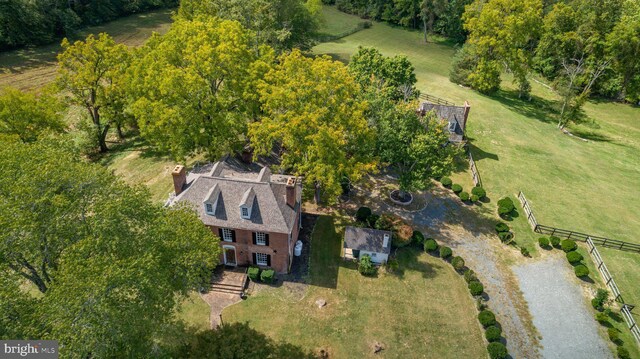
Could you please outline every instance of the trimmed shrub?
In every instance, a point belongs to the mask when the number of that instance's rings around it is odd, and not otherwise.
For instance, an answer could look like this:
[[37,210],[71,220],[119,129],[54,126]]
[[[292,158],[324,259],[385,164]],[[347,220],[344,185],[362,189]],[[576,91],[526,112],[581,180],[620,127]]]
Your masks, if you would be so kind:
[[501,336],[501,329],[495,326],[490,326],[486,328],[485,335],[487,341],[492,342],[497,342],[500,340]]
[[619,335],[619,331],[615,328],[611,327],[607,329],[608,336],[610,340],[614,343],[618,344],[620,341]]
[[566,253],[566,257],[569,263],[574,264],[576,264],[580,262],[584,259],[582,255],[579,253],[575,251],[571,251],[571,252]]
[[521,247],[520,251],[523,256],[528,257],[530,256],[530,254],[529,250],[525,247]]
[[549,239],[550,242],[552,246],[558,248],[560,244],[561,240],[559,237],[554,236],[550,236]]
[[355,216],[358,221],[362,222],[367,221],[368,218],[372,215],[372,211],[370,208],[366,207],[360,207],[357,211]]
[[480,187],[473,187],[471,191],[472,195],[476,195],[479,199],[482,199],[486,197],[486,192],[484,188]]
[[423,233],[419,231],[413,231],[413,233],[411,239],[412,244],[420,246],[422,245],[425,239]]
[[609,292],[607,290],[603,289],[598,289],[596,294],[594,298],[592,298],[591,303],[594,309],[601,311],[605,310],[604,309],[604,306],[607,301],[609,296]]
[[618,346],[617,349],[617,355],[619,359],[631,359],[630,353],[629,352],[626,348],[622,346]]
[[478,319],[481,325],[485,328],[492,326],[496,324],[496,321],[494,313],[489,310],[482,310],[478,315]]
[[[606,313],[602,312],[598,312],[597,314],[596,312],[595,319],[602,325],[607,325],[608,322],[609,324],[609,317]],[[592,306],[593,304],[593,298],[592,300]]]
[[389,259],[386,264],[387,268],[390,272],[392,272],[396,271],[399,267],[399,262],[395,259]]
[[574,251],[577,249],[577,245],[575,241],[567,239],[561,241],[561,247],[564,252],[569,252]]
[[460,192],[459,195],[460,199],[464,202],[469,201],[470,197],[469,193],[462,191],[464,192]]
[[509,232],[510,228],[507,224],[503,222],[500,222],[496,224],[495,227],[496,232],[500,233],[501,232]]
[[263,270],[260,276],[261,280],[262,281],[266,283],[274,283],[275,281],[275,271],[271,269],[266,269],[268,270]]
[[469,282],[468,287],[472,296],[478,296],[482,294],[484,290],[483,284],[476,280],[477,281],[473,281]]
[[541,248],[549,248],[550,241],[549,240],[547,237],[540,237],[538,240],[538,242]]
[[499,232],[498,235],[500,239],[503,243],[509,243],[513,237],[513,234],[510,232]]
[[382,230],[388,230],[388,231],[392,230],[393,226],[393,219],[388,215],[384,214],[379,217],[375,223],[375,229]]
[[506,348],[502,343],[496,342],[491,342],[487,347],[488,352],[491,359],[503,359],[507,358],[508,354],[508,352]]
[[438,245],[436,241],[434,239],[430,238],[429,238],[424,241],[424,245],[423,246],[425,251],[428,252],[433,252],[437,250],[438,249]]
[[477,277],[474,271],[470,269],[466,269],[463,275],[463,276],[466,282],[469,283],[473,281],[478,281]]
[[448,177],[442,177],[440,181],[443,186],[447,188],[450,188],[452,185],[452,180]]
[[373,263],[369,255],[363,255],[360,259],[358,265],[358,271],[363,275],[372,275],[376,273],[377,269],[377,268]]
[[380,216],[376,214],[372,214],[366,219],[367,224],[370,228],[374,228],[377,221],[379,220]]
[[459,256],[455,256],[452,260],[451,263],[455,270],[458,271],[462,270],[465,266],[465,262],[463,258]]
[[441,246],[439,249],[439,254],[442,259],[446,259],[452,256],[453,253],[451,248],[450,248],[446,246]]
[[515,210],[515,206],[513,202],[509,197],[505,197],[497,202],[498,206],[498,213],[502,218],[502,216],[506,216],[508,215]]
[[472,194],[470,198],[471,202],[476,203],[474,202],[478,202],[480,198],[477,195],[473,194]]
[[584,277],[588,276],[590,272],[588,268],[584,265],[580,264],[575,267],[574,268],[575,275],[578,277]]
[[247,274],[250,280],[254,282],[258,281],[258,280],[260,277],[260,269],[257,267],[251,267],[247,270]]
[[451,187],[452,191],[457,194],[458,194],[463,191],[463,189],[461,185],[457,184],[453,184]]

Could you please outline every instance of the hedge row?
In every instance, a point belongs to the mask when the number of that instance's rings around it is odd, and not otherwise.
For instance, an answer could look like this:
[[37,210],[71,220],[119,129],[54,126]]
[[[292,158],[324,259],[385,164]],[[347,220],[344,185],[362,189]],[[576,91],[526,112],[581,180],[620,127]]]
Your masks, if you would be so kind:
[[440,181],[442,185],[446,188],[450,188],[463,202],[469,202],[475,203],[486,198],[486,191],[481,187],[476,187],[472,188],[471,193],[464,191],[462,186],[458,184],[454,184],[449,177],[443,177]]
[[247,270],[247,274],[250,280],[256,282],[261,281],[269,284],[274,283],[276,279],[276,275],[274,269],[266,269],[262,270],[257,267],[251,267]]

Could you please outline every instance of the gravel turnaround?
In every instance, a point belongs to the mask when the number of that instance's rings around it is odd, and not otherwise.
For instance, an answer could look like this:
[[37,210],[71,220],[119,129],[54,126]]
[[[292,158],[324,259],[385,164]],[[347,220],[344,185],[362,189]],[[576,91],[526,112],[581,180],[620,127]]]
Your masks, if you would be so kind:
[[590,359],[613,358],[605,340],[598,334],[598,326],[589,309],[574,275],[566,261],[563,257],[554,255],[541,260],[520,265],[512,268],[519,280],[521,289],[533,318],[533,322],[541,335],[542,357],[548,359],[573,358]]

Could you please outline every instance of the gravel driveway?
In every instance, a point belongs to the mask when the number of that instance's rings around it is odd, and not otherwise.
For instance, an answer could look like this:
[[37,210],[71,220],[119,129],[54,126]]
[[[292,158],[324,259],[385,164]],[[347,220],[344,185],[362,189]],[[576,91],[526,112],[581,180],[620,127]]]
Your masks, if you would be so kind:
[[612,358],[612,354],[603,338],[598,334],[598,326],[592,315],[574,275],[563,256],[555,254],[544,259],[512,267],[519,280],[521,289],[526,300],[533,317],[533,321],[541,336],[542,356],[549,359],[562,358],[576,358],[589,359]]

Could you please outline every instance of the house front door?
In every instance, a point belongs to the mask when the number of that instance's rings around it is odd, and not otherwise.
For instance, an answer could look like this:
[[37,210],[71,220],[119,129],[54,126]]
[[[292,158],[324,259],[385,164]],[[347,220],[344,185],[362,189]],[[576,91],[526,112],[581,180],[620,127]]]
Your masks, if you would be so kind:
[[227,265],[231,266],[235,266],[237,265],[236,256],[236,251],[234,247],[230,246],[225,246],[223,247],[224,253],[224,264]]

